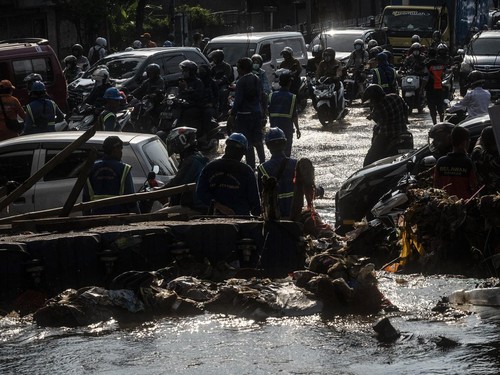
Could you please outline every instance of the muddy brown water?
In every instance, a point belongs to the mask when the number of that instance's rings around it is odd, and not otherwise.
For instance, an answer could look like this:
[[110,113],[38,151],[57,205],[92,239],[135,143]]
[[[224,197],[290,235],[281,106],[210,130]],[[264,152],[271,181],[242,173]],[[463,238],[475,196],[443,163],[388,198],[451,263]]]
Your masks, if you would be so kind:
[[[436,313],[431,310],[441,298],[456,290],[473,288],[480,280],[449,276],[393,275],[379,272],[380,288],[401,311],[384,315],[323,318],[319,316],[271,319],[261,323],[220,315],[206,315],[182,319],[165,318],[135,326],[120,326],[113,321],[78,329],[40,328],[29,322],[6,318],[0,319],[0,374],[479,374],[500,374],[500,309],[486,308],[446,315]],[[320,125],[310,107],[301,116],[302,139],[294,141],[294,156],[311,158],[316,168],[316,182],[325,188],[325,198],[317,201],[316,205],[324,219],[334,224],[334,194],[342,182],[361,165],[370,142],[372,124],[366,120],[367,108],[353,107],[345,123],[328,129]],[[383,316],[388,316],[393,324],[402,334],[394,343],[379,343],[371,326]],[[428,113],[412,116],[410,128],[414,135],[416,147],[424,144],[430,125]],[[453,341],[454,345],[442,346],[443,337]]]

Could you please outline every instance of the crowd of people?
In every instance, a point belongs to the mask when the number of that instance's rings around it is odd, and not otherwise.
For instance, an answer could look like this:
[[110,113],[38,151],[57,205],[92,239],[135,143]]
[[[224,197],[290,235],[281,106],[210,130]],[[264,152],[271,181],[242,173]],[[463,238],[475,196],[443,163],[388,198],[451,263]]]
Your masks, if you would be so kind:
[[[235,78],[232,66],[226,62],[223,50],[214,50],[207,56],[211,65],[199,65],[189,59],[180,63],[179,97],[203,113],[204,118],[218,118],[220,110],[227,112],[229,129],[224,155],[210,163],[197,149],[197,129],[184,126],[172,130],[167,139],[168,151],[179,155],[180,163],[178,176],[162,188],[197,182],[196,192],[190,198],[185,195],[172,197],[167,205],[199,213],[214,212],[229,215],[259,214],[263,180],[274,178],[277,184],[277,196],[282,217],[290,217],[290,211],[296,160],[291,157],[294,136],[300,138],[297,97],[302,67],[290,47],[284,47],[280,55],[284,58],[278,68],[284,72],[279,76],[280,89],[273,92],[266,73],[262,68],[263,58],[257,54],[239,59],[236,65],[237,73]],[[315,45],[312,49],[314,58],[305,68],[317,78],[328,77],[340,83],[347,69],[353,69],[363,103],[369,101],[370,109],[369,119],[375,122],[371,146],[364,160],[364,166],[385,157],[397,154],[400,149],[413,148],[413,140],[408,128],[409,120],[408,106],[399,94],[398,75],[392,63],[393,56],[372,40],[366,45],[362,40],[354,40],[354,49],[344,67],[333,49]],[[435,169],[434,184],[462,197],[471,197],[482,182],[490,192],[498,188],[500,162],[491,129],[482,135],[473,153],[474,162],[467,156],[468,134],[463,128],[455,128],[450,133],[450,153],[439,158]],[[54,131],[56,122],[61,121],[65,116],[47,94],[42,78],[34,76],[29,81],[30,102],[23,107],[12,94],[14,87],[9,81],[0,81],[0,95],[2,106],[0,114],[0,140],[24,134]],[[427,101],[433,125],[444,121],[443,75],[452,65],[447,45],[440,41],[440,34],[435,33],[431,46],[423,46],[417,34],[412,39],[412,44],[400,66],[420,76],[423,82],[419,92]],[[146,69],[147,79],[128,96],[113,86],[106,66],[100,66],[91,73],[95,84],[85,103],[102,108],[98,121],[98,130],[119,131],[115,115],[122,104],[132,97],[138,99],[165,89],[159,64],[150,64]],[[119,136],[106,139],[104,150],[106,155],[93,169],[84,196],[87,200],[130,192],[130,167],[121,162],[121,146]],[[106,55],[107,40],[100,36],[84,57],[82,45],[74,44],[71,54],[64,59],[64,75],[69,83]],[[471,89],[462,100],[452,106],[448,111],[467,110],[470,117],[486,113],[490,102],[490,93],[482,88],[483,78],[480,72],[473,71],[469,76]],[[145,32],[130,48],[149,48],[158,46]],[[232,107],[227,106],[227,88],[234,83],[235,92]],[[137,211],[137,206],[113,207],[110,212]],[[196,34],[192,44],[202,49],[203,35]],[[367,68],[371,70],[372,85],[364,86]],[[14,125],[6,125],[15,118],[24,119],[23,125]],[[173,37],[169,36],[164,47],[174,46]],[[272,158],[266,161],[265,144]],[[114,186],[103,184],[106,180],[116,181]],[[269,120],[270,128],[264,131]]]

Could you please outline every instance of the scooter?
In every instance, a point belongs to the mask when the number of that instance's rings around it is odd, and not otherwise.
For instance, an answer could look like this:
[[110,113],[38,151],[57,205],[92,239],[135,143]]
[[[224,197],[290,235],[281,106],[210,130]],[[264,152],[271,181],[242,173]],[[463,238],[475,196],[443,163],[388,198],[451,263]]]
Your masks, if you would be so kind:
[[134,110],[131,118],[132,126],[135,132],[148,133],[156,134],[159,129],[159,122],[160,104],[163,100],[165,95],[161,90],[145,96],[140,100],[134,99],[131,100],[130,105],[134,107]]
[[315,108],[318,114],[318,118],[322,125],[326,126],[336,121],[340,121],[347,115],[348,111],[345,106],[344,91],[344,87],[342,81],[338,80],[334,80],[330,77],[321,77],[313,86]]
[[459,110],[455,112],[445,112],[444,121],[444,122],[448,122],[457,125],[461,122],[465,120],[467,116],[467,112],[464,110]]
[[73,112],[70,116],[68,120],[68,125],[67,130],[79,130],[83,131],[87,130],[94,125],[98,118],[99,113],[94,106],[87,104],[81,104],[76,107]]
[[423,93],[422,95],[421,85],[422,81],[420,76],[407,71],[400,71],[401,76],[402,74],[401,80],[402,96],[404,100],[407,104],[409,108],[409,114],[414,110],[412,109],[417,109],[419,113],[422,113],[425,106],[425,101]]

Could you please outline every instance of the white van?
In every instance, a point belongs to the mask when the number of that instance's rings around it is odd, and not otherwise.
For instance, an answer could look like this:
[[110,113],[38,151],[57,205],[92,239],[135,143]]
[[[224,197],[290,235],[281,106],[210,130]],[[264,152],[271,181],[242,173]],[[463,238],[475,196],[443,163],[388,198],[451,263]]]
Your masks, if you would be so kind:
[[[204,50],[206,57],[211,51],[219,49],[224,50],[225,61],[235,66],[238,60],[243,57],[250,57],[256,53],[262,56],[263,60],[263,64],[262,68],[266,71],[270,82],[274,81],[272,65],[276,67],[282,62],[283,58],[280,54],[284,47],[291,47],[294,52],[294,57],[298,59],[303,66],[307,64],[308,56],[306,45],[302,34],[298,32],[254,32],[252,33],[246,33],[226,35],[217,37],[209,41]],[[302,71],[304,76],[305,70]]]

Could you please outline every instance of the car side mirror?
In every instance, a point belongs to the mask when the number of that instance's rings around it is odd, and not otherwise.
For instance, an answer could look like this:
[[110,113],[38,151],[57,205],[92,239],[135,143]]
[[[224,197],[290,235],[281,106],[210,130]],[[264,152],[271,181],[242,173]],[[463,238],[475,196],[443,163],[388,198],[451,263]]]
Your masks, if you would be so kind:
[[157,173],[161,170],[160,169],[158,165],[154,165],[152,170],[155,174],[159,174]]
[[436,158],[434,156],[430,155],[431,156],[427,156],[422,159],[422,163],[425,168],[429,168],[435,166],[436,162]]

